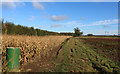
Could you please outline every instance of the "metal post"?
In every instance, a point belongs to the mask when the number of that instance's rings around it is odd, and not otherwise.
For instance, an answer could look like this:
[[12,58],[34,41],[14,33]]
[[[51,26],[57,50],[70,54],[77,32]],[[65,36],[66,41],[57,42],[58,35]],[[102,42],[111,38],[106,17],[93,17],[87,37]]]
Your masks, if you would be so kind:
[[8,71],[13,72],[17,72],[19,69],[19,57],[20,49],[18,48],[11,47],[7,48],[6,52],[7,56],[6,57],[7,61],[7,65]]

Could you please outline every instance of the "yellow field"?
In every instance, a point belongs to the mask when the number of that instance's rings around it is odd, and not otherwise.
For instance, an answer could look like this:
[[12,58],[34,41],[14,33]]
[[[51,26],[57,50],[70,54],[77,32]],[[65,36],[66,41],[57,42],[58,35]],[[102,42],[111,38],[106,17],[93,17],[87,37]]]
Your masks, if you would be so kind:
[[63,41],[64,43],[64,39],[65,40],[71,36],[38,36],[40,37],[36,36],[29,36],[13,35],[3,35],[2,38],[2,57],[3,71],[6,71],[6,63],[7,65],[6,60],[6,48],[9,47],[19,47],[20,49],[20,55],[19,59],[20,65],[21,66],[25,63],[30,61],[35,57],[39,55],[40,57],[42,52],[43,56],[45,55],[55,47],[59,46]]

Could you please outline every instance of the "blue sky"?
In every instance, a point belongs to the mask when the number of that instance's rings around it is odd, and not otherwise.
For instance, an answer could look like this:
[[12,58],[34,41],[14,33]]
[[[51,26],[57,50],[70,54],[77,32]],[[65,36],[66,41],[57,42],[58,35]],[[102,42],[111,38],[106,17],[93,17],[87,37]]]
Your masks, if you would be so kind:
[[108,34],[106,35],[114,34],[118,34],[118,3],[116,2],[13,2],[6,2],[8,3],[3,3],[2,10],[2,18],[6,19],[5,20],[5,21],[14,22],[15,24],[19,24],[25,26],[31,27],[32,26],[35,28],[39,28],[39,29],[51,31],[58,32],[75,32],[72,30],[76,27],[79,27],[81,31],[83,31],[84,34],[88,34],[90,33],[98,35],[103,34]]

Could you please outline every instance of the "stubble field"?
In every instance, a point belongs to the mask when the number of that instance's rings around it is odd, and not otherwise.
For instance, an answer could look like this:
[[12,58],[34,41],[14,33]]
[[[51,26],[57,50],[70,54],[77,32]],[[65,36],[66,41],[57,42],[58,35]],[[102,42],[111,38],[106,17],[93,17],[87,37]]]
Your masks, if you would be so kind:
[[2,38],[2,57],[3,71],[4,73],[7,69],[6,54],[6,48],[9,47],[19,47],[20,49],[20,54],[19,59],[20,67],[22,67],[22,65],[28,62],[33,60],[36,56],[45,57],[43,56],[48,56],[50,51],[61,44],[65,40],[71,36],[40,36],[42,37],[34,36],[28,36],[12,35],[3,35]]

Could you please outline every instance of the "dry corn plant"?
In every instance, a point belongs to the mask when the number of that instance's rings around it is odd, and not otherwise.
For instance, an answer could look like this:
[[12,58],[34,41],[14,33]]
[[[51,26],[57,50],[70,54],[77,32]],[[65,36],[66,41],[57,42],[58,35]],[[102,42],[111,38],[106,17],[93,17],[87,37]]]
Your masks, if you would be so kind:
[[39,54],[40,58],[42,53],[42,56],[46,55],[46,53],[50,51],[50,49],[51,51],[53,47],[58,46],[68,38],[71,36],[30,36],[14,35],[3,35],[2,40],[2,66],[3,64],[2,71],[5,72],[6,72],[7,68],[6,53],[6,48],[9,47],[19,47],[20,49],[20,54],[19,58],[20,68],[26,63],[32,60],[37,56],[38,56]]

